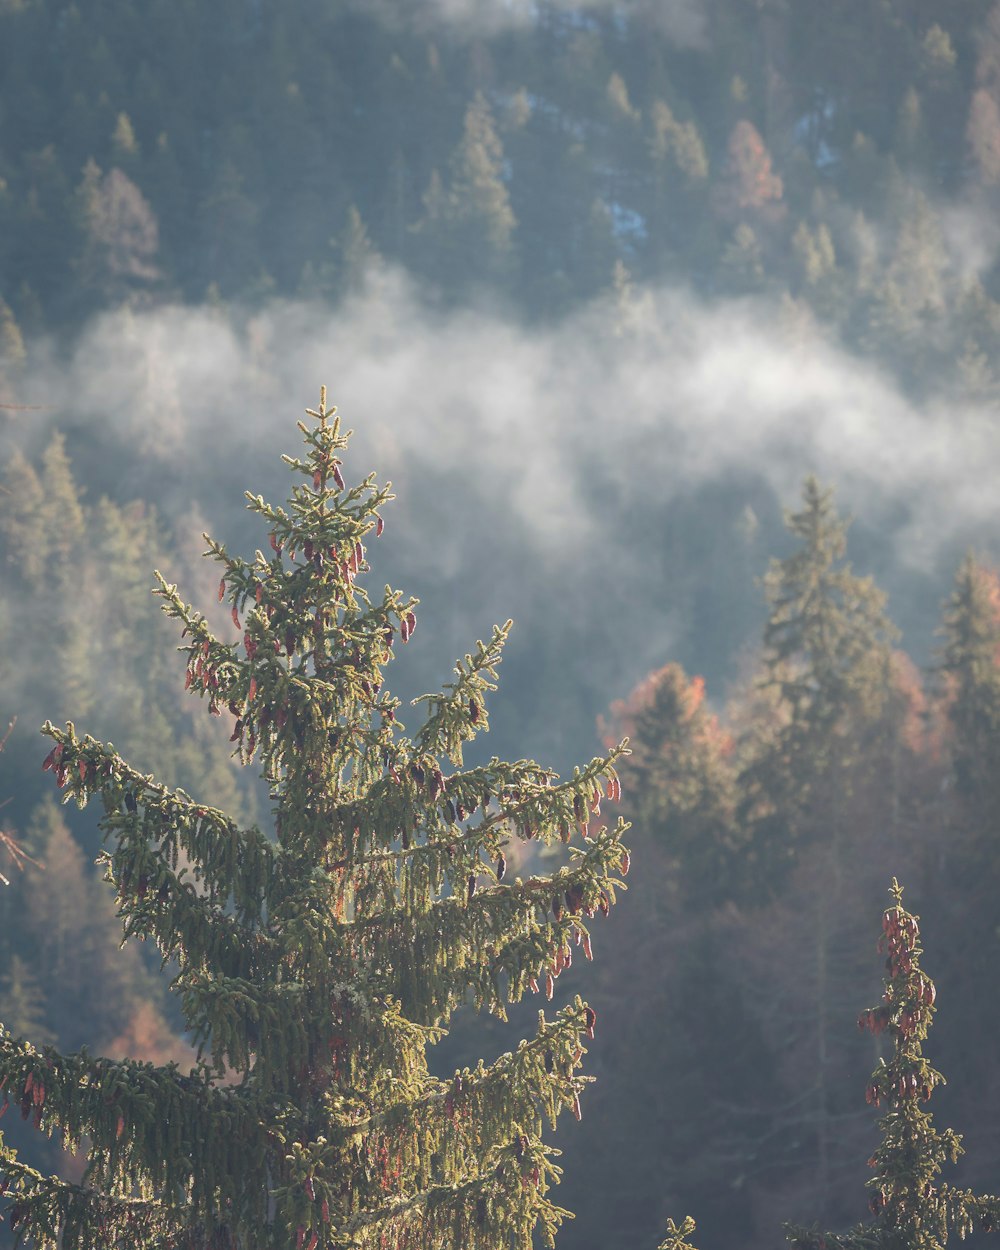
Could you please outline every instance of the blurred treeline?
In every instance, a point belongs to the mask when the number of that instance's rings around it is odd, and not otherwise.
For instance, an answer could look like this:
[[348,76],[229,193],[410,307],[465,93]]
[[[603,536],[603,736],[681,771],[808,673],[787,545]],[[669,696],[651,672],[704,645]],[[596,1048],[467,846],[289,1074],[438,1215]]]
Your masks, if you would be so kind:
[[[598,1078],[585,1100],[583,1123],[557,1137],[566,1170],[559,1200],[578,1215],[561,1233],[561,1245],[579,1249],[653,1246],[668,1217],[697,1216],[699,1247],[780,1246],[784,1220],[844,1229],[867,1217],[866,1160],[877,1144],[876,1115],[864,1093],[880,1044],[856,1026],[860,1013],[880,1000],[884,967],[875,945],[888,882],[897,873],[922,918],[927,968],[937,980],[939,1013],[927,1050],[950,1083],[935,1100],[935,1118],[964,1134],[968,1154],[948,1180],[995,1191],[1000,1154],[996,1117],[1000,879],[996,815],[1000,801],[1000,576],[970,555],[961,562],[937,622],[939,647],[923,671],[901,650],[879,586],[854,572],[845,555],[846,526],[829,491],[810,478],[787,518],[794,546],[763,579],[768,619],[723,707],[711,709],[703,681],[672,661],[653,672],[603,718],[606,742],[629,734],[633,753],[620,772],[633,856],[628,895],[610,921],[593,925],[594,961],[561,977],[555,998],[584,992],[599,1014],[587,1070]],[[482,1024],[462,1020],[444,1049],[482,1047]],[[533,1002],[512,1028],[493,1026],[495,1049],[511,1046]]]
[[856,1029],[858,1015],[879,1000],[884,967],[875,945],[888,881],[897,873],[924,919],[925,962],[940,986],[939,1015],[927,1051],[951,1083],[936,1101],[935,1117],[965,1134],[968,1156],[954,1180],[995,1190],[1000,1157],[996,1114],[1000,889],[997,814],[1000,797],[1000,578],[970,555],[961,563],[941,613],[935,663],[923,672],[900,650],[878,586],[854,573],[844,557],[844,527],[827,492],[811,478],[787,520],[798,544],[764,579],[769,611],[759,648],[720,712],[707,706],[703,681],[673,662],[650,674],[607,718],[609,737],[630,734],[634,753],[621,772],[636,868],[618,922],[594,933],[594,963],[578,981],[612,1032],[593,1044],[597,1077],[579,1134],[567,1137],[564,1198],[582,1224],[565,1235],[569,1245],[623,1247],[650,1244],[668,1215],[696,1214],[700,1245],[758,1247],[778,1245],[784,1219],[842,1229],[867,1216],[866,1161],[876,1143],[876,1113],[865,1104],[864,1087],[878,1054],[878,1043]]
[[[0,759],[1,820],[31,858],[18,873],[14,862],[0,867],[13,881],[0,895],[0,1020],[14,1033],[72,1050],[144,1057],[154,1062],[193,1061],[154,953],[134,944],[123,950],[112,894],[94,867],[100,844],[96,812],[62,808],[40,767],[38,727],[46,715],[58,723],[75,718],[81,730],[118,743],[139,766],[249,820],[257,809],[256,795],[228,757],[228,728],[183,702],[183,677],[175,650],[178,639],[154,606],[149,590],[152,568],[169,554],[175,565],[190,565],[145,503],[86,502],[60,439],[56,435],[36,465],[14,452],[0,475],[1,633],[4,649],[0,678],[6,715],[16,719]],[[29,1157],[56,1164],[56,1146],[34,1133],[26,1143]],[[21,1125],[4,1123],[9,1136],[19,1142]],[[210,600],[207,584],[195,582]]]
[[[411,271],[442,304],[490,300],[527,322],[550,320],[633,280],[680,282],[706,297],[764,293],[893,373],[911,392],[997,400],[1000,311],[994,220],[1000,203],[1000,8],[989,0],[786,3],[532,4],[528,21],[487,20],[488,7],[414,6],[323,0],[0,1],[0,402],[17,402],[18,381],[47,337],[66,342],[95,311],[175,302],[256,305],[275,296],[335,301],[357,290],[380,258]],[[783,1218],[845,1224],[864,1213],[864,1161],[876,1137],[862,1093],[874,1054],[853,1021],[877,996],[876,924],[889,876],[898,875],[923,923],[942,1010],[928,1052],[953,1083],[935,1102],[936,1114],[967,1135],[969,1184],[995,1190],[1000,856],[995,845],[1000,779],[1000,593],[995,575],[972,560],[961,566],[940,619],[915,622],[917,632],[943,628],[933,667],[922,671],[898,650],[877,589],[845,570],[833,505],[817,486],[794,509],[799,521],[767,583],[767,630],[753,635],[752,576],[724,485],[674,509],[653,575],[699,627],[684,659],[743,675],[713,714],[698,680],[669,662],[607,713],[607,734],[630,732],[636,751],[623,775],[636,865],[627,902],[595,935],[595,963],[577,983],[601,1013],[582,1125],[562,1133],[567,1176],[559,1199],[579,1214],[561,1236],[563,1250],[653,1246],[667,1214],[698,1216],[702,1247],[777,1245]],[[0,483],[0,710],[20,720],[0,759],[3,820],[39,862],[0,893],[0,1020],[35,1040],[163,1061],[186,1053],[162,976],[141,950],[117,951],[118,925],[95,872],[95,817],[54,806],[35,731],[43,715],[117,742],[130,759],[247,821],[266,820],[266,806],[228,760],[228,726],[184,698],[175,637],[149,602],[150,568],[160,565],[207,605],[213,597],[189,543],[197,518],[176,532],[121,480],[114,499],[92,498],[57,438],[38,459],[9,458]],[[819,601],[809,600],[795,554],[809,551],[812,506],[830,558]],[[554,612],[539,702],[558,700],[563,628]],[[479,1035],[463,1027],[454,1043],[479,1054]],[[629,609],[598,588],[604,612]]]
[[707,295],[770,291],[918,389],[993,397],[1000,318],[994,252],[1000,177],[1000,9],[990,0],[962,0],[945,8],[928,0],[833,0],[818,6],[771,0],[590,1],[362,3],[358,0],[220,0],[207,6],[188,0],[1,0],[0,19],[0,356],[7,374],[39,331],[69,331],[95,310],[125,301],[259,301],[270,296],[336,298],[356,286],[377,256],[402,265],[447,302],[484,294],[530,319],[555,317],[632,275],[682,282]]

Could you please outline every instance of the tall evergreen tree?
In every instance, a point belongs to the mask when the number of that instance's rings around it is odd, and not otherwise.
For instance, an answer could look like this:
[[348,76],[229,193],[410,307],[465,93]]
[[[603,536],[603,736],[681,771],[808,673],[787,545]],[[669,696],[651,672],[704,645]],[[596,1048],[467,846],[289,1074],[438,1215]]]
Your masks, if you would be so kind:
[[[397,637],[407,643],[416,625],[415,601],[389,588],[374,602],[364,591],[365,540],[382,532],[381,509],[392,496],[371,477],[348,488],[340,457],[348,441],[323,394],[303,432],[305,452],[286,461],[299,480],[285,508],[247,497],[269,533],[269,552],[244,561],[208,539],[241,642],[227,642],[161,578],[165,612],[182,625],[189,686],[216,712],[233,714],[236,750],[247,764],[257,757],[273,803],[275,838],[248,828],[130,766],[110,745],[46,724],[54,745],[45,762],[68,799],[103,802],[107,876],[117,892],[126,937],[149,938],[180,968],[173,984],[202,1055],[192,1071],[40,1049],[5,1032],[0,1039],[0,1078],[37,1127],[74,1145],[89,1137],[88,1169],[80,1186],[35,1172],[3,1149],[11,1224],[39,1248],[152,1247],[168,1250],[467,1247],[531,1246],[537,1224],[547,1245],[564,1214],[547,1194],[559,1171],[540,1134],[566,1108],[579,1115],[583,1034],[593,1035],[595,1013],[577,998],[498,1061],[441,1080],[429,1075],[425,1052],[464,1000],[497,1013],[543,983],[549,997],[577,942],[589,956],[588,919],[609,909],[628,863],[622,829],[594,828],[591,817],[602,796],[618,798],[617,749],[562,780],[531,761],[463,766],[463,747],[488,725],[485,697],[493,689],[507,624],[456,664],[453,682],[419,701],[425,714],[414,736],[406,736],[381,676]],[[513,840],[570,841],[574,827],[585,837],[555,874],[506,881],[506,848]]]
[[773,561],[764,583],[770,610],[764,633],[762,685],[771,691],[777,703],[775,722],[758,741],[751,732],[743,743],[747,761],[741,780],[741,816],[750,833],[751,852],[769,874],[794,858],[796,846],[804,840],[821,838],[847,787],[849,770],[865,755],[866,737],[876,725],[891,690],[890,643],[896,632],[884,612],[885,597],[869,578],[858,577],[845,560],[847,526],[836,514],[832,494],[811,475],[803,485],[801,510],[786,515],[786,524],[799,546],[787,559]]
[[762,691],[774,701],[772,722],[744,736],[745,765],[739,780],[737,819],[747,829],[747,880],[759,897],[781,893],[795,868],[796,916],[808,915],[808,927],[800,931],[796,949],[804,964],[797,975],[798,1061],[807,1061],[817,1074],[810,1096],[790,1112],[797,1131],[805,1133],[816,1151],[818,1199],[822,1215],[833,1194],[833,1180],[842,1160],[853,1153],[853,1137],[843,1131],[848,1122],[835,1075],[837,1016],[855,972],[841,953],[849,947],[852,899],[844,899],[844,867],[861,823],[851,817],[852,790],[867,783],[867,771],[877,767],[885,748],[883,713],[893,691],[889,640],[894,632],[884,613],[884,597],[869,578],[858,578],[845,561],[846,527],[834,510],[832,494],[811,477],[804,484],[801,510],[787,515],[786,523],[800,545],[786,559],[774,562],[764,582],[771,611],[764,632]]
[[[997,948],[995,902],[1000,881],[997,851],[997,813],[1000,800],[1000,578],[968,554],[960,566],[942,618],[943,645],[938,664],[941,685],[937,707],[943,712],[946,775],[952,784],[939,789],[937,819],[943,830],[936,865],[940,904],[936,915],[949,926],[950,935],[943,972],[975,995],[974,987],[989,981],[995,975]],[[1000,1006],[992,995],[977,996],[975,1017],[962,1031],[960,1044],[968,1056],[968,1071],[979,1071],[987,1080],[993,1067],[988,1059],[1000,1020]]]
[[465,113],[462,137],[449,160],[450,181],[447,191],[435,169],[424,197],[425,214],[417,229],[426,247],[434,279],[464,286],[471,282],[504,281],[512,268],[516,221],[505,180],[504,150],[488,101],[478,92]]
[[668,881],[658,880],[655,888],[660,893],[683,882],[685,896],[692,895],[701,903],[728,893],[740,838],[734,823],[735,783],[731,738],[705,706],[704,680],[699,677],[691,679],[677,663],[671,663],[648,675],[626,700],[612,707],[615,729],[628,736],[632,755],[623,769],[628,795],[625,811],[640,832],[661,848]]
[[453,212],[456,225],[465,226],[474,234],[477,246],[485,246],[491,255],[493,264],[500,264],[510,248],[516,223],[503,177],[503,148],[488,105],[482,94],[477,94],[466,111],[462,139],[452,156],[452,180]]
[[[733,822],[733,774],[729,739],[704,704],[704,683],[673,662],[648,675],[627,698],[612,705],[609,725],[601,724],[607,745],[627,733],[632,753],[621,768],[623,814],[630,820],[636,853],[641,848],[642,874],[632,883],[627,912],[603,941],[591,997],[601,1016],[615,1018],[615,1053],[603,1049],[606,1068],[594,1093],[595,1113],[566,1146],[569,1198],[593,1244],[595,1227],[607,1227],[611,1245],[653,1245],[664,1215],[682,1197],[693,1206],[711,1202],[710,1235],[751,1216],[746,1186],[727,1186],[719,1193],[718,1176],[734,1158],[753,1153],[766,1110],[754,1117],[731,1114],[733,1106],[744,1102],[748,1073],[763,1105],[777,1098],[768,1057],[761,1044],[761,1031],[743,1001],[742,969],[734,967],[734,948],[717,906],[721,898],[730,916],[735,833]],[[616,1142],[613,1152],[602,1148],[607,1139]]]
[[959,798],[981,816],[995,804],[1000,788],[1000,579],[968,554],[957,573],[953,592],[946,604],[943,625],[944,643],[940,666],[948,684],[946,695],[948,713],[953,729],[952,761]]

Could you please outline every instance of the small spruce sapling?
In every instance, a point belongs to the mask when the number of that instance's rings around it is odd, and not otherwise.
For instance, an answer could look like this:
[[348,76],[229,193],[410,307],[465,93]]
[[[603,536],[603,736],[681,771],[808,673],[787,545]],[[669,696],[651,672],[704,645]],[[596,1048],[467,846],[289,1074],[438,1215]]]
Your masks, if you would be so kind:
[[874,1174],[868,1182],[872,1219],[841,1235],[789,1226],[786,1232],[795,1250],[942,1250],[953,1233],[963,1239],[975,1229],[992,1232],[1000,1220],[1000,1198],[972,1193],[937,1180],[945,1162],[955,1163],[962,1152],[960,1137],[952,1129],[936,1130],[926,1105],[935,1087],[945,1082],[921,1052],[935,1011],[936,987],[921,969],[918,918],[902,908],[902,889],[894,878],[890,891],[892,903],[883,916],[879,950],[886,954],[887,973],[881,1005],[861,1014],[858,1028],[890,1036],[892,1048],[888,1059],[880,1058],[866,1091],[867,1103],[887,1110],[879,1125],[882,1140],[869,1162]]
[[672,1219],[668,1219],[665,1240],[659,1244],[658,1250],[695,1250],[687,1239],[696,1229],[696,1224],[694,1219],[688,1215],[679,1226]]
[[[348,440],[324,393],[301,430],[306,450],[285,462],[299,479],[285,508],[248,494],[249,508],[267,527],[268,549],[245,561],[208,539],[240,641],[226,641],[160,577],[165,612],[180,623],[190,690],[206,699],[211,713],[232,715],[234,748],[245,765],[257,758],[272,798],[275,836],[239,827],[226,815],[133,769],[111,745],[46,724],[54,744],[45,762],[68,800],[103,802],[106,877],[116,890],[125,936],[151,940],[179,968],[172,985],[201,1052],[193,1070],[56,1052],[0,1032],[0,1087],[34,1125],[74,1149],[87,1140],[87,1169],[79,1185],[33,1171],[3,1146],[0,1162],[10,1224],[39,1250],[310,1250],[530,1249],[536,1228],[548,1246],[565,1214],[547,1194],[559,1171],[541,1133],[566,1109],[579,1117],[584,1036],[593,1036],[595,1012],[579,999],[538,1022],[537,1034],[497,1060],[440,1080],[429,1074],[425,1053],[463,1001],[504,1016],[506,1006],[544,985],[547,996],[577,947],[590,957],[590,919],[608,912],[628,865],[621,818],[613,830],[597,824],[601,800],[621,795],[615,767],[625,744],[564,779],[528,760],[463,766],[463,746],[488,727],[487,705],[510,622],[456,664],[453,682],[419,701],[423,722],[407,737],[381,676],[397,642],[411,639],[417,602],[390,588],[372,602],[363,587],[369,541],[381,534],[389,490],[371,478],[348,486],[340,459]],[[568,842],[582,834],[554,875],[509,879],[505,849],[517,841]]]

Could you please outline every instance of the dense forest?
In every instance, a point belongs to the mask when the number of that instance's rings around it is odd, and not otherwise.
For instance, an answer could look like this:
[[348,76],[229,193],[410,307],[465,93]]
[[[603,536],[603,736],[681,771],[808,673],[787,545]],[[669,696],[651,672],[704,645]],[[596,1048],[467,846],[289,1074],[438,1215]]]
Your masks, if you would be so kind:
[[[155,954],[121,939],[112,896],[93,864],[101,843],[93,816],[55,801],[36,730],[46,718],[116,741],[141,768],[267,830],[268,798],[231,756],[232,718],[207,719],[185,694],[176,634],[148,594],[155,566],[204,604],[215,590],[199,556],[206,527],[257,542],[245,522],[242,491],[270,489],[291,422],[324,381],[357,434],[351,457],[393,479],[398,498],[374,572],[424,599],[421,631],[399,663],[401,694],[418,695],[478,636],[513,615],[502,695],[491,702],[489,750],[568,765],[628,733],[633,755],[619,768],[635,863],[629,893],[597,936],[587,992],[601,1017],[581,1124],[561,1129],[563,1250],[655,1246],[668,1216],[695,1215],[699,1247],[780,1244],[782,1221],[845,1229],[867,1211],[864,1184],[877,1130],[863,1091],[879,1043],[855,1028],[881,983],[874,922],[894,874],[921,921],[941,1009],[927,1051],[949,1080],[934,1108],[966,1138],[960,1183],[996,1190],[997,785],[1000,774],[1000,616],[997,404],[1000,399],[1000,6],[987,1],[794,4],[784,0],[473,0],[154,3],[0,0],[0,713],[14,724],[0,756],[3,825],[31,856],[0,893],[0,1020],[37,1043],[183,1065],[194,1055]],[[441,1071],[509,1045],[507,1029],[468,1013],[440,1049]],[[7,1134],[32,1160],[78,1176],[81,1165],[17,1122]],[[583,987],[572,970],[556,986],[557,1006]]]
[[991,284],[999,115],[1000,20],[986,0],[964,0],[942,26],[936,6],[889,0],[874,7],[835,2],[816,12],[784,3],[562,4],[364,6],[303,0],[290,6],[235,0],[207,8],[9,1],[3,11],[2,256],[6,370],[15,369],[25,336],[70,332],[96,310],[120,304],[344,297],[378,258],[404,267],[448,303],[484,294],[533,321],[565,314],[583,300],[633,279],[682,281],[709,297],[767,292],[788,298],[790,315],[820,321],[838,341],[892,369],[913,390],[992,396],[998,313]]

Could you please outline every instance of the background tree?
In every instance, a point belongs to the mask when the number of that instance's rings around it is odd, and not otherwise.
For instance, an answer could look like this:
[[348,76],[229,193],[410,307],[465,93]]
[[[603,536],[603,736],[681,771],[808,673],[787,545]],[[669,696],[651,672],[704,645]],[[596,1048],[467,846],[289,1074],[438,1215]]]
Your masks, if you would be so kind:
[[[86,500],[63,436],[55,433],[35,464],[19,453],[9,456],[0,483],[0,567],[5,605],[0,632],[8,656],[0,667],[8,698],[19,707],[22,725],[28,716],[65,720],[78,709],[106,737],[128,738],[140,768],[156,767],[171,783],[194,789],[246,819],[252,817],[255,799],[248,785],[241,786],[221,726],[192,716],[183,699],[182,681],[170,659],[171,628],[165,619],[149,620],[148,568],[159,562],[184,558],[154,511],[137,499],[120,506],[105,498]],[[16,825],[27,829],[41,796],[23,786],[9,796]],[[19,734],[8,745],[11,758],[26,774],[30,749]],[[91,854],[97,847],[92,836],[83,846]]]
[[815,1137],[818,1164],[817,1185],[821,1204],[830,1192],[836,1154],[850,1158],[854,1139],[838,1131],[838,1083],[832,1080],[836,1008],[853,973],[850,960],[836,957],[852,918],[844,900],[844,872],[849,856],[851,795],[865,767],[877,767],[873,747],[891,686],[889,640],[894,632],[884,613],[884,597],[870,579],[857,577],[845,562],[846,526],[836,514],[831,494],[812,476],[803,485],[801,510],[787,515],[786,524],[799,545],[787,558],[773,563],[764,583],[770,610],[764,633],[761,684],[775,701],[771,725],[757,721],[743,741],[746,762],[741,774],[737,818],[746,828],[748,869],[759,893],[780,887],[781,875],[799,866],[796,894],[807,893],[811,932],[796,949],[805,962],[796,983],[809,989],[810,1007],[801,1004],[796,1044],[811,1055],[815,1079],[809,1104],[794,1108],[796,1129]]
[[[706,706],[704,679],[690,677],[674,662],[649,675],[628,697],[612,706],[613,738],[627,737],[634,746],[621,774],[627,779],[625,807],[630,820],[657,849],[656,887],[665,899],[669,891],[678,899],[732,896],[733,874],[741,840],[735,821],[735,770],[732,738]],[[606,730],[605,742],[613,745]]]
[[845,561],[846,527],[834,509],[832,493],[811,476],[803,486],[801,511],[786,513],[786,524],[799,546],[790,556],[772,563],[764,584],[770,612],[763,634],[761,686],[772,692],[777,704],[776,723],[759,738],[759,720],[743,742],[746,762],[741,777],[740,821],[748,831],[749,854],[769,878],[794,856],[797,841],[824,840],[838,829],[850,768],[863,757],[890,690],[890,644],[895,632],[884,612],[885,597],[869,578],[857,577]]
[[[682,1207],[703,1213],[702,1228],[710,1242],[724,1236],[728,1227],[753,1224],[753,1189],[745,1182],[774,1118],[770,1108],[783,1102],[777,1064],[745,991],[744,967],[738,952],[747,934],[734,932],[733,897],[739,894],[740,840],[734,819],[735,771],[731,737],[705,704],[704,683],[673,663],[649,675],[627,698],[613,705],[604,740],[627,732],[632,753],[622,764],[623,806],[644,869],[630,885],[629,904],[602,949],[591,999],[603,1020],[610,1012],[618,1023],[613,1036],[602,1038],[593,1114],[565,1146],[569,1203],[593,1226],[608,1208],[615,1245],[650,1243],[669,1212]],[[579,1180],[586,1157],[601,1154],[601,1185]],[[602,1140],[614,1139],[615,1150],[604,1150],[592,1134],[599,1123]],[[754,1105],[747,1098],[751,1073]]]
[[716,197],[716,207],[724,217],[738,221],[749,218],[753,220],[777,221],[783,213],[783,180],[773,169],[771,156],[759,131],[749,120],[741,119],[734,127],[729,137],[727,159]]
[[[104,175],[93,161],[88,161],[78,193],[86,241],[78,266],[78,278],[84,289],[94,288],[108,301],[120,302],[148,285],[160,276],[155,261],[159,246],[158,224],[150,206],[136,185],[122,169],[115,167]],[[124,133],[126,138],[131,132],[130,125]]]
[[986,89],[979,89],[972,96],[966,132],[966,137],[969,153],[980,182],[987,187],[995,186],[1000,179],[1000,112],[992,95]]
[[469,282],[504,281],[511,271],[514,232],[517,224],[505,182],[503,146],[489,105],[482,93],[477,93],[466,109],[461,139],[448,159],[450,179],[446,190],[436,171],[432,174],[424,199],[425,213],[419,228],[430,249],[430,257],[437,261],[431,272],[435,278],[442,273],[464,284]]
[[[549,998],[576,945],[590,955],[589,917],[609,909],[628,859],[620,833],[590,824],[602,797],[618,798],[617,749],[563,781],[530,761],[463,767],[463,747],[489,723],[485,707],[509,624],[457,663],[452,684],[420,700],[426,711],[416,735],[407,738],[381,676],[397,635],[405,644],[415,628],[414,601],[389,588],[373,603],[363,589],[366,538],[380,533],[389,491],[370,478],[347,488],[340,469],[347,440],[323,395],[304,432],[305,453],[286,461],[299,478],[286,508],[247,496],[268,529],[271,554],[246,561],[208,539],[242,642],[226,642],[160,578],[166,612],[183,626],[189,687],[236,720],[232,738],[245,764],[258,755],[274,808],[275,841],[131,767],[111,746],[45,725],[55,744],[45,762],[68,799],[103,801],[107,878],[116,888],[126,937],[149,938],[179,969],[173,984],[202,1056],[192,1071],[37,1048],[6,1033],[0,1039],[0,1072],[34,1125],[74,1146],[88,1135],[88,1162],[81,1186],[40,1174],[3,1149],[11,1225],[41,1247],[334,1247],[530,1246],[536,1224],[548,1245],[564,1213],[547,1196],[558,1171],[540,1134],[566,1108],[578,1115],[583,1034],[593,1035],[595,1013],[577,998],[501,1059],[443,1080],[429,1075],[425,1052],[466,997],[503,1017],[507,1004],[544,985]],[[506,882],[506,848],[513,839],[566,843],[577,827],[585,838],[558,873]]]
[[940,670],[945,680],[945,699],[953,731],[952,758],[956,789],[963,804],[974,809],[973,821],[996,809],[997,788],[1000,777],[1000,581],[995,573],[967,554],[959,569],[952,594],[945,606]]
[[949,1092],[954,1114],[961,1115],[973,1146],[965,1167],[975,1185],[993,1184],[985,1151],[991,1151],[991,1134],[980,1127],[977,1111],[983,1089],[993,1081],[992,1064],[987,1060],[1000,1018],[1000,1009],[992,996],[976,994],[974,987],[995,974],[998,937],[993,909],[1000,878],[997,851],[997,819],[1000,717],[1000,584],[994,570],[967,554],[956,573],[952,592],[944,606],[936,668],[937,684],[935,710],[942,720],[943,757],[936,815],[941,830],[936,858],[928,865],[928,874],[936,884],[934,921],[948,936],[939,956],[942,986],[958,993],[971,1018],[957,1022],[950,1011],[940,1027],[939,1045],[947,1046],[953,1064],[963,1057],[963,1088]]

